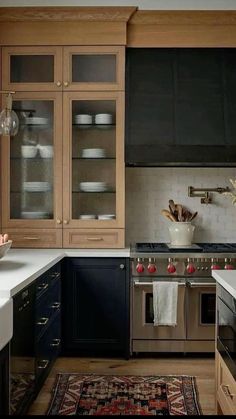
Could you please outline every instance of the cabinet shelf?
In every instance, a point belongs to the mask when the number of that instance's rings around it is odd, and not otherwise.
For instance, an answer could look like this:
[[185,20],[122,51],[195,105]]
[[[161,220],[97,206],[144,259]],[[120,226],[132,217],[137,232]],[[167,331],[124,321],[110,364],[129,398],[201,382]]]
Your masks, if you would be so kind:
[[30,161],[42,161],[46,160],[46,161],[51,160],[54,158],[52,157],[43,157],[45,158],[40,157],[36,157],[32,158],[28,157],[29,158],[25,157],[12,157],[9,159],[14,160]]
[[98,157],[94,158],[78,157],[72,157],[73,160],[116,160],[116,158],[114,157]]
[[98,194],[96,193],[101,194],[113,193],[117,192],[115,190],[99,191],[85,191],[77,190],[73,190],[72,193],[76,193],[89,194]]

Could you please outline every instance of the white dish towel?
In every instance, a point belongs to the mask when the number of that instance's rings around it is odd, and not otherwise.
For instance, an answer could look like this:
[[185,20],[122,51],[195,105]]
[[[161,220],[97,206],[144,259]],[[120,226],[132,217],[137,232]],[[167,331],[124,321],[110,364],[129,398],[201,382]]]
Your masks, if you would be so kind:
[[154,321],[154,326],[177,326],[177,314],[178,292],[178,282],[153,281],[153,299]]

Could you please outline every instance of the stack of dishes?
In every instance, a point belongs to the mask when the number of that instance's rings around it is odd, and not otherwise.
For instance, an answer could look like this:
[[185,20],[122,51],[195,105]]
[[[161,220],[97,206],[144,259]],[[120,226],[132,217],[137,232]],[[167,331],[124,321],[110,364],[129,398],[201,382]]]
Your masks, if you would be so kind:
[[106,113],[102,113],[104,114],[96,114],[95,117],[95,124],[100,125],[106,124],[106,125],[108,124],[112,124],[112,114]]
[[24,191],[31,192],[46,192],[51,190],[51,184],[48,182],[23,182],[23,187]]
[[79,186],[81,191],[88,192],[103,192],[107,190],[107,186],[106,182],[80,182]]
[[88,125],[92,124],[92,115],[86,114],[79,114],[74,116],[74,122],[75,124],[84,125]]
[[50,213],[45,211],[22,211],[21,214],[21,218],[28,219],[46,219],[50,218]]
[[96,219],[96,215],[94,214],[81,214],[79,217],[79,219],[86,220]]
[[98,219],[101,220],[109,220],[114,219],[116,218],[115,214],[100,214],[102,215],[98,215]]
[[48,118],[38,117],[26,117],[25,120],[25,124],[28,125],[44,125],[48,124]]
[[90,149],[83,149],[82,152],[82,158],[105,158],[105,150],[101,148],[92,148]]

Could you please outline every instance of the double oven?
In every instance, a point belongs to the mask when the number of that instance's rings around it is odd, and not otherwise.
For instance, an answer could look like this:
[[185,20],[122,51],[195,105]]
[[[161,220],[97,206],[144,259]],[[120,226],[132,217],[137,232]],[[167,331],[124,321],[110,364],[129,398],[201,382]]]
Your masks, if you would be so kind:
[[[214,279],[211,275],[211,259],[204,257],[190,258],[185,255],[176,254],[166,258],[161,255],[155,255],[155,257],[136,257],[132,258],[131,266],[132,276],[131,280],[132,286],[131,323],[131,353],[146,352],[197,352],[214,353],[215,349],[215,330],[216,308],[216,284]],[[154,317],[153,306],[153,281],[178,282],[177,319],[177,326],[155,326],[153,321]],[[187,268],[191,263],[194,268],[190,274]],[[143,271],[137,271],[137,267],[140,263],[143,267]],[[154,264],[156,265],[149,274],[149,267]],[[171,273],[168,272],[168,266],[174,266]],[[221,265],[225,262],[222,259]]]

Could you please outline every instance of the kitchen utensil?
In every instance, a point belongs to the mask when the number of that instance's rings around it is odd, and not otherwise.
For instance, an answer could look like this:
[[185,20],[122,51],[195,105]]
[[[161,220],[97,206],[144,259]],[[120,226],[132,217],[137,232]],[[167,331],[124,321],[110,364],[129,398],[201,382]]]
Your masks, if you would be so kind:
[[177,210],[177,215],[178,213],[177,217],[179,222],[180,222],[184,221],[182,215],[183,209],[182,205],[178,204],[176,204],[175,207]]
[[198,212],[194,212],[196,213],[193,213],[191,217],[190,216],[189,221],[191,221],[197,216]]
[[174,222],[178,221],[177,220],[171,212],[165,209],[164,208],[161,212],[161,214],[165,216],[167,218]]

